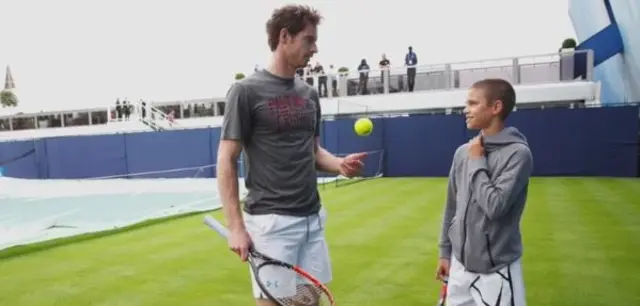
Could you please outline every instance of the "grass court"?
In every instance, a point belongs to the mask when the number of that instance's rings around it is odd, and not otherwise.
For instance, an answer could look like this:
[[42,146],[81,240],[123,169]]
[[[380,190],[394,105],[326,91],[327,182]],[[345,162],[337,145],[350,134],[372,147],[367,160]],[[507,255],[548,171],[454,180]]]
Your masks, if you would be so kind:
[[[248,267],[227,249],[226,242],[202,224],[203,213],[139,226],[109,234],[90,235],[0,251],[0,306],[89,305],[208,305],[241,306],[252,305]],[[523,259],[528,305],[640,305],[640,180],[604,178],[534,178],[530,186],[530,195],[523,221],[525,252]],[[329,214],[327,228],[334,269],[334,282],[330,285],[339,305],[435,305],[440,286],[434,279],[446,182],[445,178],[380,178],[338,188],[330,186],[321,187],[322,197]],[[221,212],[213,212],[214,217],[221,219]]]

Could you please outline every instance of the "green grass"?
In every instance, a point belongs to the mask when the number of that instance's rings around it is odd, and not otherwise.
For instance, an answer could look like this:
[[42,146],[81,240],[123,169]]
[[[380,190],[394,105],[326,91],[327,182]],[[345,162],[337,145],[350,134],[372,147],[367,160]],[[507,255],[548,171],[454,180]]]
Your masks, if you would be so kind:
[[[248,268],[229,252],[224,241],[202,224],[203,213],[106,235],[95,236],[72,243],[73,239],[55,248],[35,248],[38,252],[0,251],[0,305],[69,305],[226,305],[252,305]],[[528,303],[532,305],[640,305],[640,266],[637,262],[640,249],[640,179],[535,178],[531,185],[531,193],[523,221],[523,231],[525,246],[524,267]],[[339,188],[322,188],[322,196],[329,213],[327,229],[334,269],[334,281],[330,286],[340,305],[427,305],[435,303],[439,288],[434,276],[446,181],[439,178],[383,179],[367,181]],[[213,215],[221,219],[220,212]]]

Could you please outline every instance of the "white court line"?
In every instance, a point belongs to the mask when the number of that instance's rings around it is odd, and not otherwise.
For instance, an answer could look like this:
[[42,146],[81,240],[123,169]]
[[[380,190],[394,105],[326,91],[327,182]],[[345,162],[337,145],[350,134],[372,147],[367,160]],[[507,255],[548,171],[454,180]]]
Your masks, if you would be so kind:
[[209,164],[209,165],[189,167],[172,169],[165,170],[161,170],[142,172],[134,173],[123,175],[116,175],[97,177],[87,178],[87,180],[98,180],[107,179],[120,178],[133,177],[147,175],[152,174],[167,173],[183,171],[190,170],[197,170],[201,169],[212,168],[218,164]]

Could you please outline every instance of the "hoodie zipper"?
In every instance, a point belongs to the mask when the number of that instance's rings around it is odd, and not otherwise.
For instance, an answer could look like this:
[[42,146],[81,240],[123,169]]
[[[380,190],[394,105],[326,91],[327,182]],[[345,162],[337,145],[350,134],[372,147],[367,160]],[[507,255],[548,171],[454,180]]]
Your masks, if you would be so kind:
[[492,267],[495,267],[495,263],[492,254],[491,249],[491,245],[488,233],[485,233],[485,237],[487,250],[489,258],[490,263]]
[[467,201],[463,217],[463,235],[461,253],[461,258],[463,266],[467,266],[467,264],[465,256],[465,250],[467,238],[467,216],[470,202],[472,197],[472,192],[470,187],[469,190],[469,196],[467,197]]

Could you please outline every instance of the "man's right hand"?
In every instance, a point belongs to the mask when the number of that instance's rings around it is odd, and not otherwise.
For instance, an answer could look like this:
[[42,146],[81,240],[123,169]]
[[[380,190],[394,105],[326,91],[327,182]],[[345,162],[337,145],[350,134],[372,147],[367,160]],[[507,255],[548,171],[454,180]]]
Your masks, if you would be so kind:
[[449,274],[450,264],[450,260],[446,258],[440,258],[439,261],[436,271],[436,279],[441,281],[445,281],[448,278]]
[[238,254],[243,262],[247,261],[249,253],[249,249],[252,245],[252,241],[246,229],[240,229],[236,230],[231,230],[228,241],[230,249],[237,254]]

